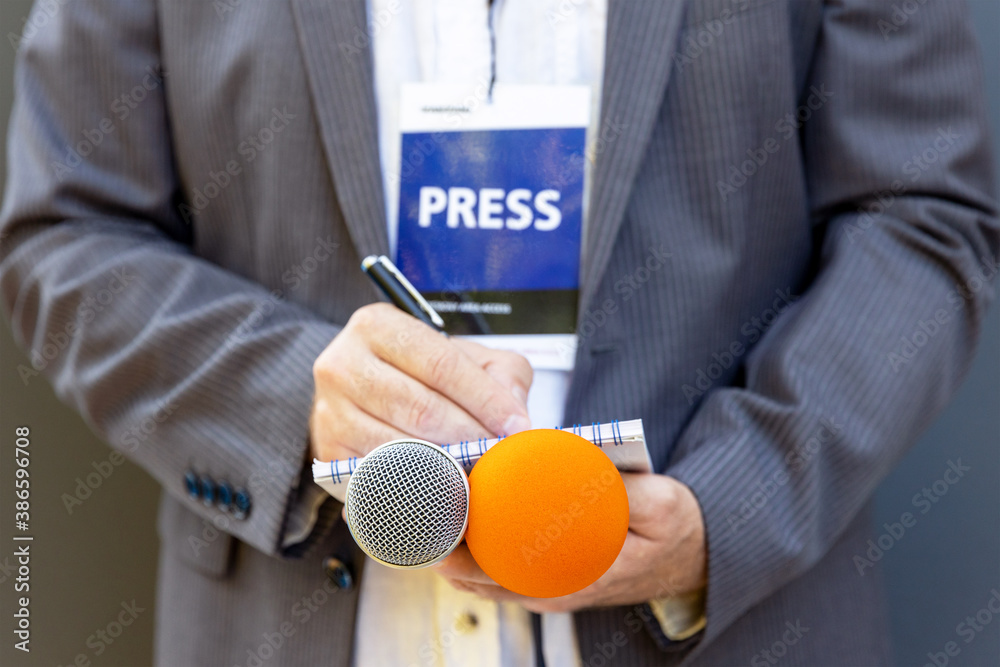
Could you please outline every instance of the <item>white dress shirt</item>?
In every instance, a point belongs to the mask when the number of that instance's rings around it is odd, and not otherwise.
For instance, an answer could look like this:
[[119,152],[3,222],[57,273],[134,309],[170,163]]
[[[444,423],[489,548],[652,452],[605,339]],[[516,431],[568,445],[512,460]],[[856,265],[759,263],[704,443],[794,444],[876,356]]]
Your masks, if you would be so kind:
[[[362,579],[355,637],[355,667],[406,666],[437,666],[528,667],[535,664],[530,615],[517,604],[500,604],[452,589],[442,577],[429,569],[406,571],[384,567],[368,559]],[[487,0],[369,0],[369,28],[372,36],[380,150],[390,242],[394,254],[397,235],[401,137],[399,129],[399,92],[402,83],[444,83],[480,86],[492,76]],[[496,81],[504,84],[589,84],[592,102],[588,147],[593,145],[598,119],[604,59],[606,0],[496,0],[493,7],[496,42]],[[560,426],[571,372],[537,368],[528,399],[531,424],[541,427]],[[576,666],[580,661],[571,614],[544,614],[542,621],[545,660],[548,667]]]

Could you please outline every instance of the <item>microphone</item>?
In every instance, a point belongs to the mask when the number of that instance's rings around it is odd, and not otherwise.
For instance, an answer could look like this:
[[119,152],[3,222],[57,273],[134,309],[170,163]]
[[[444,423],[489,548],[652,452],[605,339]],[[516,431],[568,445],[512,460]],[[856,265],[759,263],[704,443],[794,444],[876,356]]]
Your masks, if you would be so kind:
[[578,435],[560,430],[538,429],[521,432],[502,440],[486,452],[470,472],[469,520],[465,540],[474,559],[486,574],[504,588],[529,597],[542,598],[564,596],[585,588],[601,577],[615,561],[625,541],[629,523],[628,497],[623,481],[613,462],[601,449]]
[[442,560],[465,539],[475,561],[497,584],[522,595],[540,598],[562,596],[581,590],[601,577],[618,557],[628,530],[629,512],[627,492],[615,465],[599,447],[577,435],[560,430],[536,429],[506,437],[490,448],[475,465],[469,478],[460,463],[441,447],[418,439],[397,439],[373,449],[358,465],[347,485],[346,501],[348,528],[363,551],[374,560],[393,568],[422,568]]
[[469,483],[463,468],[450,454],[436,444],[416,439],[399,439],[377,446],[361,461],[348,482],[346,497],[347,522],[352,536],[364,552],[374,560],[386,566],[403,569],[427,567],[443,559],[461,542],[468,523]]

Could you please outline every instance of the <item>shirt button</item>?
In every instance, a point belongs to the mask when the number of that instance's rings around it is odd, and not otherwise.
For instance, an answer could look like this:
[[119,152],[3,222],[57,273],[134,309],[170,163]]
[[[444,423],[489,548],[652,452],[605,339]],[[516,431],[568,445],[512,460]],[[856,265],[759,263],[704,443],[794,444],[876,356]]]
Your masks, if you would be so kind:
[[469,610],[458,615],[455,622],[455,630],[460,634],[465,635],[473,633],[478,625],[478,619],[476,615]]
[[354,579],[350,567],[339,559],[331,556],[324,559],[322,566],[325,574],[334,584],[337,588],[346,592],[352,590],[354,583]]

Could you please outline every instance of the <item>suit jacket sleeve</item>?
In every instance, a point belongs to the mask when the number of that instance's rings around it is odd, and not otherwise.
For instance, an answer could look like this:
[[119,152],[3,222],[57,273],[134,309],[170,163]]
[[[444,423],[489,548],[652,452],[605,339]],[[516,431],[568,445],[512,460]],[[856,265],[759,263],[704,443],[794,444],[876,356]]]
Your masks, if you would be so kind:
[[[221,512],[187,496],[183,477],[189,469],[249,490],[253,504],[247,519],[222,524],[239,539],[266,553],[280,553],[289,509],[296,501],[306,454],[314,359],[339,330],[336,326],[254,283],[192,254],[192,231],[178,213],[179,186],[172,162],[170,131],[164,103],[164,83],[158,68],[157,24],[153,2],[115,3],[113,12],[99,2],[87,0],[63,5],[19,49],[16,81],[17,95],[10,130],[10,177],[0,224],[4,236],[0,256],[1,299],[17,336],[30,353],[34,368],[19,369],[27,383],[41,370],[52,382],[59,397],[79,411],[96,432],[146,470],[170,493],[210,521]],[[114,104],[117,98],[138,85],[147,96],[133,108]]]
[[749,609],[815,564],[874,492],[875,487],[954,392],[970,362],[997,269],[998,231],[979,54],[963,2],[927,3],[894,22],[892,2],[841,0],[825,5],[820,34],[801,102],[814,94],[812,115],[799,130],[814,222],[822,244],[819,271],[802,298],[782,314],[745,360],[745,384],[709,393],[679,441],[668,473],[690,486],[700,501],[706,525],[709,555],[705,645]]

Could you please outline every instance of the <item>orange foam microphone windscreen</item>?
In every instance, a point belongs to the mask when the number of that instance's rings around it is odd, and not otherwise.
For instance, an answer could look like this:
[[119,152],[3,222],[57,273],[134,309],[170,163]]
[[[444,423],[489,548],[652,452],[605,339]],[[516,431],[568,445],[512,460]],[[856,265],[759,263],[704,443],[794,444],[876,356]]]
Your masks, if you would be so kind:
[[469,477],[470,492],[468,526],[465,538],[472,555],[484,572],[500,585],[519,594],[540,598],[557,597],[579,591],[597,580],[615,561],[624,543],[629,523],[628,497],[621,476],[608,456],[592,443],[572,433],[551,429],[537,429],[519,433],[497,442],[476,464]]

